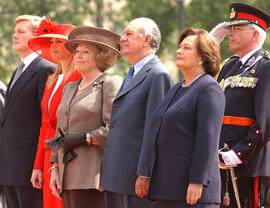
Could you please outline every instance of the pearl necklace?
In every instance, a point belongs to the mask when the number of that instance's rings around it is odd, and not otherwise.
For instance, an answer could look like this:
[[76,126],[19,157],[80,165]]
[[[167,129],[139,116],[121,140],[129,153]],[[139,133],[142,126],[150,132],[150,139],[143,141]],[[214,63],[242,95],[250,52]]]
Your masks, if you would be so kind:
[[78,90],[81,90],[79,91],[83,90],[89,86],[92,82],[87,83],[84,87],[81,87],[82,81],[81,81],[78,87]]
[[204,72],[200,74],[187,85],[185,85],[185,79],[183,83],[182,82],[182,87],[187,88],[188,87],[194,82],[201,76],[206,73]]

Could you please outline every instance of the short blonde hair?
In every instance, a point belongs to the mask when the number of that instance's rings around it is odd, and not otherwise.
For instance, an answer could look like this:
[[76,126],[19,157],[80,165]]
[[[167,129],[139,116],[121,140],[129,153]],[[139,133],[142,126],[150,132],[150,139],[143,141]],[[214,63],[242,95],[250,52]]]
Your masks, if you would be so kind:
[[44,18],[38,16],[30,15],[20,15],[22,16],[18,16],[15,20],[15,24],[16,24],[22,21],[30,21],[32,25],[32,31],[36,30],[39,26],[39,25]]

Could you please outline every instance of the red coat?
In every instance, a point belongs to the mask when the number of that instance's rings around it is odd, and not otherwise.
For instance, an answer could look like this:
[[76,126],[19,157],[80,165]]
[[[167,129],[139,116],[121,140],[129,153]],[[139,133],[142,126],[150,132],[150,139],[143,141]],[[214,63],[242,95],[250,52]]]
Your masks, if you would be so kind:
[[51,94],[56,84],[57,78],[49,89],[47,86],[49,78],[48,78],[41,105],[42,111],[42,125],[40,131],[39,142],[35,160],[34,169],[39,169],[43,171],[43,194],[44,208],[63,208],[62,201],[53,195],[52,194],[49,186],[50,180],[50,175],[48,170],[51,166],[50,161],[51,150],[47,151],[45,149],[47,146],[47,144],[42,143],[46,140],[51,138],[55,136],[56,127],[57,123],[56,111],[61,100],[62,96],[62,92],[64,87],[68,82],[72,82],[77,80],[81,78],[81,74],[77,70],[71,74],[67,80],[62,82],[57,89],[52,98],[50,104],[49,113],[48,110],[48,102]]

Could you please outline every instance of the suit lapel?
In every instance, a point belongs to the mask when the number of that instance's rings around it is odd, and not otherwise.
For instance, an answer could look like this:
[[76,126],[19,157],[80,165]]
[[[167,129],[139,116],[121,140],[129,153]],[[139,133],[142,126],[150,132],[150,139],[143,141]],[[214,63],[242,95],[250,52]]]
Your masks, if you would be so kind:
[[[11,92],[8,92],[6,99],[6,103],[3,118],[5,118],[10,108],[14,102],[17,98],[19,93],[23,90],[24,87],[35,74],[36,72],[35,68],[36,70],[38,63],[43,59],[40,57],[38,57],[32,61],[32,63],[28,66],[15,83],[10,91]],[[8,89],[9,91],[10,85],[11,81],[12,82],[15,73],[13,73],[13,76],[9,84]]]
[[[81,81],[81,80],[78,82],[76,82],[76,85],[74,93],[73,90],[71,93],[73,94],[68,103],[69,104],[69,108],[71,108],[74,104],[82,99],[86,96],[93,92],[94,88],[100,86],[100,85],[104,80],[104,76],[105,78],[106,73],[104,73],[101,75],[95,80],[82,92],[79,95],[75,96],[75,95],[77,91],[77,89]],[[71,98],[75,97],[74,98],[74,99]]]
[[181,86],[183,82],[182,80],[181,82],[177,83],[175,87],[170,91],[164,100],[167,100],[165,101],[167,102],[163,103],[162,110],[160,112],[160,117],[163,117],[166,111],[174,98],[178,90]]
[[70,87],[68,91],[68,93],[64,94],[66,95],[62,97],[62,100],[64,100],[63,104],[64,102],[66,106],[66,109],[69,109],[72,101],[77,91],[79,83],[81,82],[81,78],[80,80],[78,80],[74,82],[70,83]]
[[[135,87],[145,79],[147,75],[149,70],[151,70],[151,67],[155,64],[159,62],[159,60],[156,55],[155,57],[150,60],[135,76],[130,82],[128,86],[124,89],[123,88],[123,83],[117,95],[116,96],[115,100],[122,96],[131,90]],[[124,81],[123,82],[124,84]]]
[[119,90],[119,94],[116,96],[116,100],[117,99],[128,92],[136,86],[141,82],[144,80],[147,75],[147,72],[143,67],[138,73],[130,82],[128,86],[120,91]]

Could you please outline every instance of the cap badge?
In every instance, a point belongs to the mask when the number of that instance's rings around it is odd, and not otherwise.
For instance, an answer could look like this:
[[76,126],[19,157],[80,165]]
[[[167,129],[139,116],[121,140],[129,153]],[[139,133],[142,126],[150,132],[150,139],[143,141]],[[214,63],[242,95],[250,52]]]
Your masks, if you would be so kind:
[[234,8],[231,8],[230,17],[230,19],[234,19],[236,17],[236,13]]

